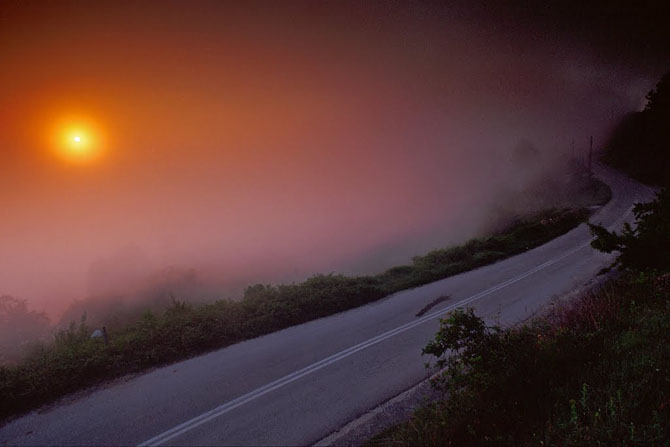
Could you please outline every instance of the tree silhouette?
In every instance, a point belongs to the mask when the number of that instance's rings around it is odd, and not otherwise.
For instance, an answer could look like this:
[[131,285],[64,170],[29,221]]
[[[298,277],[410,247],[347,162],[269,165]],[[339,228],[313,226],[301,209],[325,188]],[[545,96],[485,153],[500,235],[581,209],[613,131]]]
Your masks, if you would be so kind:
[[4,295],[0,297],[0,363],[17,360],[21,354],[24,347],[28,344],[36,341],[47,336],[49,332],[49,318],[43,313],[28,310],[27,302],[8,295]]
[[666,73],[655,87],[646,97],[648,101],[644,111],[630,114],[623,120],[615,130],[606,148],[604,160],[614,166],[628,173],[632,176],[644,182],[664,186],[670,186],[670,73]]
[[668,114],[670,110],[670,72],[664,74],[654,90],[650,91],[646,96],[647,104],[644,111],[655,113]]
[[658,270],[663,272],[670,271],[670,190],[661,190],[653,202],[636,204],[633,210],[636,221],[635,227],[626,223],[621,233],[611,232],[599,225],[589,225],[596,238],[591,244],[594,248],[607,253],[615,252],[619,253],[613,265],[622,268],[630,268],[639,270],[652,269]]

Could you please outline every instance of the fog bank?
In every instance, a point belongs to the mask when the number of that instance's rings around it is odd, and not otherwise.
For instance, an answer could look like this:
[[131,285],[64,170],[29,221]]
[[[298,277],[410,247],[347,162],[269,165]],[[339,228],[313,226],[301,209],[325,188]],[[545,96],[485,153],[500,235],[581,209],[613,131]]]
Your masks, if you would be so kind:
[[[55,319],[74,301],[95,296],[125,300],[141,296],[202,300],[236,296],[247,283],[297,281],[318,272],[372,273],[407,260],[413,255],[490,231],[505,217],[533,209],[533,204],[507,199],[567,157],[584,157],[590,135],[599,145],[622,114],[639,109],[662,69],[652,63],[621,60],[588,36],[568,35],[559,27],[519,27],[519,22],[494,14],[496,9],[431,4],[308,5],[254,4],[244,8],[216,3],[147,3],[18,3],[3,3],[0,48],[5,69],[0,71],[0,204],[5,212],[0,222],[0,293],[27,299],[33,309],[45,310]],[[51,123],[71,114],[87,116],[104,130],[105,152],[94,164],[76,165],[55,156],[45,137]],[[531,167],[514,158],[524,146],[538,152],[537,162]]]

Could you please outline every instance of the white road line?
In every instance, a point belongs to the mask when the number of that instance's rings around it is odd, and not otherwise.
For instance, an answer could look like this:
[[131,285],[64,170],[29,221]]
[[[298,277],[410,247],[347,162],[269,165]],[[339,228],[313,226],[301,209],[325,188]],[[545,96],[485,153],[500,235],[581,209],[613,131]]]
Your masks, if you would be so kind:
[[[158,446],[234,409],[317,371],[367,348],[445,314],[459,307],[469,304],[528,277],[550,266],[588,246],[592,239],[590,239],[575,248],[530,270],[479,293],[471,296],[457,303],[450,305],[360,343],[330,356],[267,384],[174,427],[142,443],[138,446]],[[618,226],[631,212],[632,206],[615,223],[610,226],[610,230]]]

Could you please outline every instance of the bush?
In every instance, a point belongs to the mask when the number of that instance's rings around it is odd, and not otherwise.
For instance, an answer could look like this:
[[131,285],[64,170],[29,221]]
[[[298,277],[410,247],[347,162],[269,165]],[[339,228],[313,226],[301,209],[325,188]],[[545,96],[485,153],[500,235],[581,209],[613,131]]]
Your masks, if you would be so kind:
[[368,443],[372,445],[574,445],[637,445],[642,446],[667,445],[670,440],[670,275],[631,274],[559,308],[530,325],[506,329],[488,325],[470,310],[457,310],[441,321],[440,330],[423,351],[441,371],[433,384],[445,397],[417,411],[409,421],[382,434]]
[[656,195],[655,200],[649,203],[636,204],[633,210],[636,222],[634,228],[626,222],[622,233],[610,232],[602,226],[590,224],[591,231],[597,237],[591,244],[594,248],[607,253],[615,251],[620,252],[612,266],[642,270],[647,269],[670,270],[670,191],[664,189]]

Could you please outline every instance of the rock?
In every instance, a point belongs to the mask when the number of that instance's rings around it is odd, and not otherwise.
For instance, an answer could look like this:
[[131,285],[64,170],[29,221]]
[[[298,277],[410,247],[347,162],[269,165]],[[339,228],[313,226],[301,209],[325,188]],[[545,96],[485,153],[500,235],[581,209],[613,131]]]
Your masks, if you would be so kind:
[[91,334],[90,338],[103,338],[103,335],[102,330],[98,329],[97,329]]
[[109,341],[108,336],[106,329],[103,325],[102,329],[97,329],[91,334],[90,338],[92,339],[96,338],[100,338],[105,342],[103,343],[108,344]]

